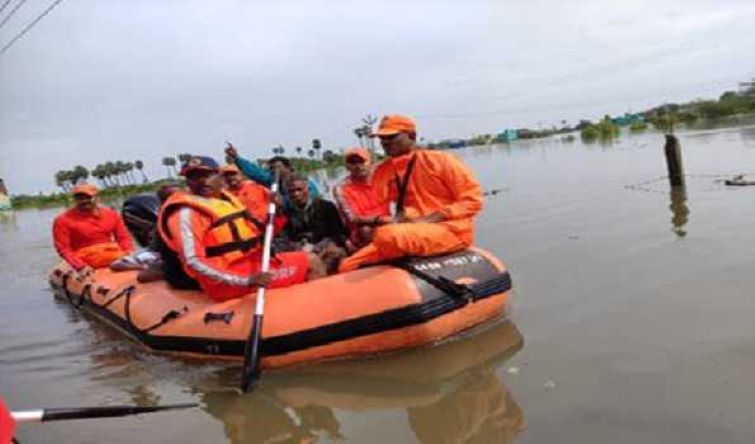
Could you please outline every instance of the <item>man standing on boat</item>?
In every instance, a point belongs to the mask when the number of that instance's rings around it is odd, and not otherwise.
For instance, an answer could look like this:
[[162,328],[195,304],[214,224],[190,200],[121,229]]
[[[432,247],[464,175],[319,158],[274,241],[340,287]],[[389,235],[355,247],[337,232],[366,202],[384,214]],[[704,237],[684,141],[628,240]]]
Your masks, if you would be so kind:
[[482,208],[482,190],[470,169],[456,157],[448,153],[422,149],[416,143],[417,136],[415,123],[412,119],[399,115],[390,115],[383,118],[375,135],[380,138],[381,145],[389,157],[377,166],[372,178],[374,187],[381,198],[395,206],[394,216],[390,217],[375,217],[376,228],[373,241],[340,263],[339,271],[347,271],[355,269],[362,265],[409,256],[432,256],[459,250],[471,246],[473,242],[474,217]]
[[54,245],[59,255],[77,271],[82,271],[88,267],[95,268],[107,267],[112,262],[126,255],[134,250],[134,245],[122,219],[118,212],[98,204],[96,195],[98,191],[94,185],[88,184],[74,186],[72,193],[74,198],[75,206],[55,218],[53,225],[53,237]]
[[162,206],[158,219],[158,229],[162,240],[171,252],[177,256],[186,274],[197,281],[204,292],[216,302],[240,297],[251,292],[253,287],[265,285],[271,288],[285,287],[303,282],[315,272],[324,268],[313,255],[302,252],[279,253],[272,259],[269,273],[261,273],[262,251],[264,230],[254,223],[242,203],[234,196],[224,191],[225,182],[214,158],[195,156],[189,159],[181,171],[191,192],[176,192]]

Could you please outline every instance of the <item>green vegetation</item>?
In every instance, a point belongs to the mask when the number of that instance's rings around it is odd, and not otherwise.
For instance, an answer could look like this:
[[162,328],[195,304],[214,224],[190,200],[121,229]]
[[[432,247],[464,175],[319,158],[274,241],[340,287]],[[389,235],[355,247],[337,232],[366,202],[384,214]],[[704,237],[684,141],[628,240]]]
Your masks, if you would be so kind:
[[586,142],[592,142],[596,140],[603,142],[611,141],[621,133],[618,125],[614,124],[609,116],[605,116],[603,120],[595,124],[589,123],[581,128],[581,137]]
[[[175,157],[164,157],[160,163],[166,168],[166,177],[155,181],[150,181],[143,170],[144,164],[140,159],[133,162],[111,161],[97,165],[90,171],[85,166],[77,165],[69,170],[59,170],[54,176],[55,184],[61,188],[61,192],[49,194],[27,195],[16,195],[10,197],[14,209],[35,208],[42,208],[68,206],[72,204],[71,190],[77,184],[86,182],[91,178],[96,178],[100,189],[99,199],[106,202],[120,200],[134,194],[154,192],[160,187],[166,184],[176,183],[181,184],[183,180],[178,178],[177,163],[186,161],[191,155],[183,153]],[[331,170],[344,165],[343,156],[329,150],[322,151],[321,159],[315,159],[317,153],[314,149],[310,149],[307,154],[309,158],[299,157],[291,158],[292,164],[297,171],[304,173],[309,173],[321,169]],[[283,147],[277,147],[272,149],[274,154],[282,155],[286,152]],[[139,171],[139,178],[133,171]]]
[[645,122],[638,122],[640,121],[630,124],[629,128],[630,132],[634,133],[641,132],[645,131],[648,127],[648,124]]
[[[10,198],[14,209],[35,208],[44,208],[66,206],[72,205],[73,200],[70,192],[65,191],[57,193],[33,195],[15,195]],[[145,184],[129,185],[107,188],[100,191],[98,198],[103,201],[108,202],[122,199],[131,195],[142,193],[154,192],[161,186],[170,183],[180,183],[172,180],[162,180]]]

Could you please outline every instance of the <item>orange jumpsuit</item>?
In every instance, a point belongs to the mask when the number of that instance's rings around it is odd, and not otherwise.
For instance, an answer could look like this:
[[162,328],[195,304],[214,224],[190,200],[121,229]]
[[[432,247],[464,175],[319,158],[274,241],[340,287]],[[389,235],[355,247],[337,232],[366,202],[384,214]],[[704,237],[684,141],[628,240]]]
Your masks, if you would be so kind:
[[[244,213],[242,204],[232,196],[221,199],[207,199],[181,192],[175,194],[163,205],[158,221],[158,229],[167,246],[178,255],[186,273],[198,282],[203,291],[216,302],[240,297],[253,291],[247,284],[248,276],[260,272],[262,255],[262,233],[255,225],[239,215]],[[300,252],[278,253],[271,259],[270,271],[274,276],[269,288],[277,288],[293,285],[306,280],[308,269],[308,258],[306,253]],[[254,240],[245,248],[240,244]],[[220,251],[214,253],[213,248]]]
[[72,208],[56,217],[53,224],[53,243],[60,256],[74,268],[78,270],[86,266],[97,268],[105,267],[134,250],[134,245],[121,217],[116,211],[106,207],[99,206],[91,212],[82,212],[76,208]]
[[341,262],[339,271],[353,270],[364,264],[379,262],[406,256],[430,256],[462,249],[472,245],[474,217],[482,208],[482,191],[471,170],[456,157],[448,153],[419,149],[397,158],[388,158],[377,167],[373,176],[373,183],[381,198],[387,202],[396,202],[399,193],[397,181],[402,181],[411,158],[416,155],[416,162],[409,178],[404,201],[405,215],[411,218],[423,217],[439,211],[445,217],[446,221],[435,223],[395,223],[378,227],[372,242]]

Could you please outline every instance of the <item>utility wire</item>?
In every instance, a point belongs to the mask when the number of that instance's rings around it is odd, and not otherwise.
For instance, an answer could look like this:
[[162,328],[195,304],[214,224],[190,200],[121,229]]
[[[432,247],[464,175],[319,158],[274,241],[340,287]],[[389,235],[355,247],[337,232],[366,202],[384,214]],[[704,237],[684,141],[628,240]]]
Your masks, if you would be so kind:
[[[21,0],[9,13],[0,23],[0,28],[2,28],[5,24],[17,11],[27,0]],[[4,4],[3,9],[5,6]]]
[[31,22],[18,34],[5,45],[0,49],[0,57],[17,41],[21,38],[60,3],[63,0],[55,0],[51,5]]
[[12,0],[6,0],[2,6],[0,6],[0,14],[6,8],[11,1]]

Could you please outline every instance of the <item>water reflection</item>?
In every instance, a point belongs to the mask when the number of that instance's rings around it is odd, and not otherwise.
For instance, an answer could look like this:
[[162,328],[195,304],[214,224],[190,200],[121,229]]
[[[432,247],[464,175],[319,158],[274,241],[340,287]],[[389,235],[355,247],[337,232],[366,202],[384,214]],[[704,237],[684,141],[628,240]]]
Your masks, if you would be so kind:
[[673,232],[679,237],[682,238],[686,236],[687,232],[684,228],[688,221],[690,211],[686,203],[687,199],[686,189],[683,187],[672,187],[670,191],[670,205],[669,207],[672,213],[672,217],[671,219]]
[[16,212],[12,210],[0,210],[0,228],[4,231],[18,231],[18,226],[16,216]]
[[473,336],[433,348],[366,361],[323,364],[299,369],[267,373],[258,389],[252,396],[240,396],[235,391],[225,390],[222,385],[238,379],[237,370],[221,370],[214,375],[220,387],[205,387],[200,394],[206,411],[223,422],[226,435],[233,443],[309,442],[349,439],[359,440],[358,436],[344,437],[344,429],[353,429],[351,423],[360,423],[357,416],[395,410],[405,411],[407,422],[405,431],[423,443],[456,442],[508,442],[520,433],[524,426],[523,412],[494,370],[523,346],[523,338],[513,323],[505,321]]

